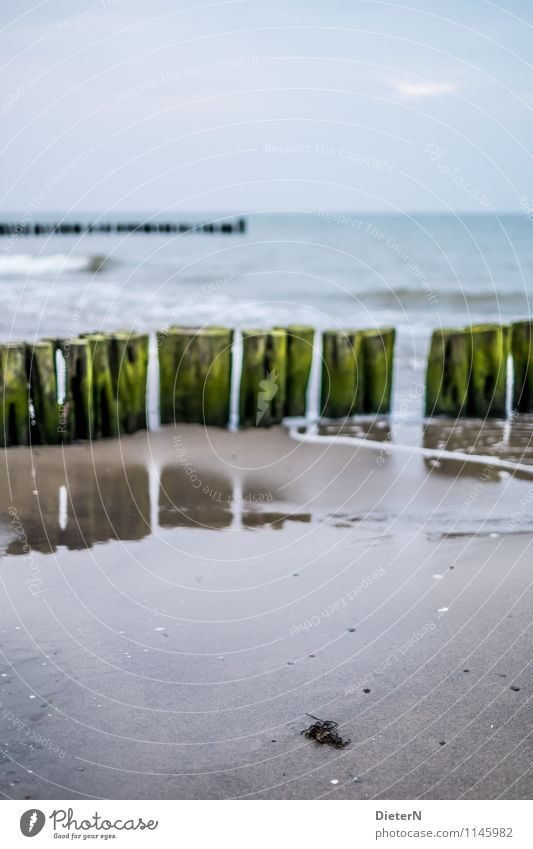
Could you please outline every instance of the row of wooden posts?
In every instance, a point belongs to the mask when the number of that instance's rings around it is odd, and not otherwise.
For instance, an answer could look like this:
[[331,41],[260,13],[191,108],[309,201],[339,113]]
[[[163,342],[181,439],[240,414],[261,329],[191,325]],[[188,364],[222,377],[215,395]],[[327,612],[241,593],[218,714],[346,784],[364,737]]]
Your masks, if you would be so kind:
[[511,360],[512,388],[512,397],[510,406],[513,412],[524,413],[533,412],[533,322],[528,320],[505,325],[495,324],[479,324],[460,329],[439,329],[433,332],[429,353],[426,378],[426,416],[444,415],[453,417],[466,416],[481,418],[492,417],[503,418],[508,414],[509,364]]
[[[147,428],[148,334],[121,332],[87,334],[70,340],[46,339],[32,344],[12,343],[0,347],[0,439],[3,445],[49,444],[116,436]],[[514,365],[513,410],[533,412],[533,321],[510,325],[479,325],[458,330],[439,329],[433,333],[428,360],[426,390],[426,416],[506,416],[509,353]],[[230,418],[235,331],[224,327],[173,328],[157,333],[161,423],[187,422],[226,427]],[[304,325],[242,332],[242,362],[239,395],[239,425],[268,427],[287,417],[305,417],[316,331]],[[325,331],[322,335],[320,416],[333,419],[366,414],[385,414],[390,411],[395,337],[394,328]]]
[[56,444],[83,439],[117,436],[122,433],[131,433],[146,427],[146,397],[148,354],[148,336],[124,332],[112,334],[88,334],[72,339],[44,339],[32,344],[12,343],[0,347],[0,435],[3,445]]
[[[177,328],[158,335],[160,386],[160,404],[161,424],[179,421],[224,426],[229,421],[233,346],[233,330],[213,327],[199,332],[194,329]],[[239,397],[239,425],[244,426],[269,426],[280,422],[284,416],[301,417],[307,413],[307,393],[312,366],[315,330],[306,326],[290,326],[283,328],[242,331],[242,363]],[[389,328],[380,330],[333,330],[323,332],[321,414],[329,419],[359,414],[388,412],[390,408],[395,330]]]

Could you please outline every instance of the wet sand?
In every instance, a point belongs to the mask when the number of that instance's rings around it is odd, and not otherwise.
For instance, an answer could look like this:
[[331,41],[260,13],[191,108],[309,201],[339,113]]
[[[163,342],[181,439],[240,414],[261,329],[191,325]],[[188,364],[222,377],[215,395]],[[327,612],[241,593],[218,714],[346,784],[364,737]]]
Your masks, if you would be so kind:
[[[530,798],[532,791],[531,565],[533,534],[533,477],[517,478],[482,464],[433,463],[425,457],[381,452],[358,446],[298,443],[283,429],[238,433],[182,426],[118,440],[59,448],[9,449],[0,469],[2,614],[0,633],[0,791],[7,798],[56,799],[69,798]],[[339,732],[352,743],[340,751],[306,740],[299,732],[312,722],[305,713],[339,721]]]

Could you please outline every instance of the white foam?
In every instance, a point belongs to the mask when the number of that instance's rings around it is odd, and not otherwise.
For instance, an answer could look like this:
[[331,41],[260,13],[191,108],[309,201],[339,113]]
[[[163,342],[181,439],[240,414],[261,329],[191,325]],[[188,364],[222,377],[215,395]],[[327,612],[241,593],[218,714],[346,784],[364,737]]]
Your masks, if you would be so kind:
[[105,258],[100,256],[92,255],[60,254],[36,256],[28,254],[0,255],[0,275],[29,275],[37,273],[59,273],[67,271],[96,271],[104,264]]
[[443,449],[426,448],[421,446],[412,446],[386,441],[380,441],[364,438],[340,435],[318,435],[315,429],[306,433],[301,433],[296,426],[292,425],[289,428],[289,437],[297,441],[321,444],[335,444],[350,445],[354,447],[365,447],[371,450],[388,453],[403,453],[440,460],[444,459],[484,465],[513,472],[522,472],[533,476],[533,467],[519,462],[509,461],[489,455],[450,451]]

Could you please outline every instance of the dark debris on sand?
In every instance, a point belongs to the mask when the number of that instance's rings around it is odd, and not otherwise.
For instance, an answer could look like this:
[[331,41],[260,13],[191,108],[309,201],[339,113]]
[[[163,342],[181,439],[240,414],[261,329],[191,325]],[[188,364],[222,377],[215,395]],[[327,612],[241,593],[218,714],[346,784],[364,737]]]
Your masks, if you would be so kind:
[[305,714],[316,721],[307,728],[299,733],[309,739],[314,740],[318,743],[332,746],[336,748],[343,748],[351,742],[350,739],[343,740],[341,736],[336,731],[338,723],[331,720],[322,720],[310,714]]

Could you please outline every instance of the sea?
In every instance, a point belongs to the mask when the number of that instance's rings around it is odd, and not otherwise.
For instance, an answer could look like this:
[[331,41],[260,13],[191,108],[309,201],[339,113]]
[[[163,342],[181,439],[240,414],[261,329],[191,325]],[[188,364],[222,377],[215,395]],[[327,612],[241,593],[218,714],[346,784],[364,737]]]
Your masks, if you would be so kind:
[[[394,326],[397,331],[392,414],[410,421],[422,417],[424,376],[429,340],[433,329],[490,321],[508,322],[530,317],[533,292],[533,223],[524,215],[378,215],[320,210],[306,213],[246,214],[247,228],[244,234],[177,233],[173,234],[128,233],[33,236],[5,236],[0,239],[0,340],[35,340],[46,336],[71,337],[86,331],[141,330],[154,333],[171,325],[202,326],[212,324],[258,328],[303,322],[320,329]],[[120,216],[120,220],[158,221],[157,214],[137,212]],[[219,218],[207,212],[179,218],[194,223]],[[40,216],[40,220],[69,220],[57,215]],[[86,214],[86,220],[103,220],[103,216]],[[3,217],[16,222],[16,212]]]

